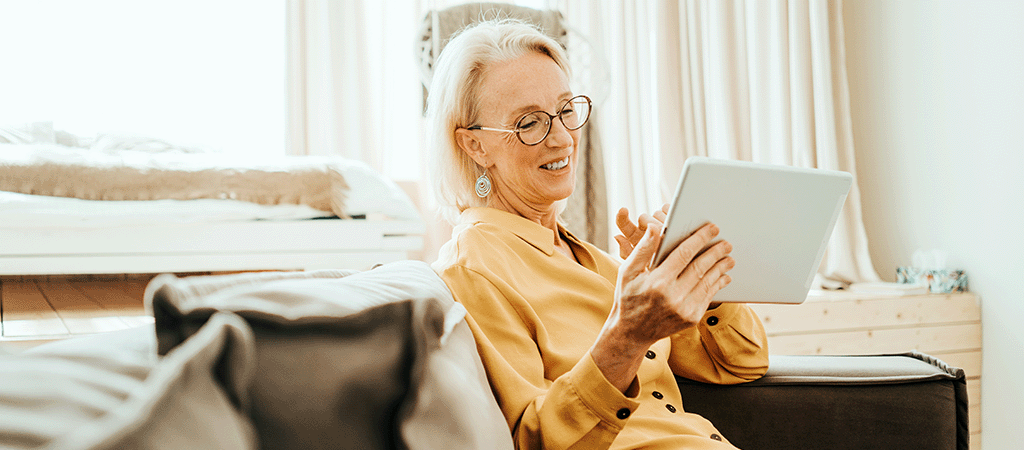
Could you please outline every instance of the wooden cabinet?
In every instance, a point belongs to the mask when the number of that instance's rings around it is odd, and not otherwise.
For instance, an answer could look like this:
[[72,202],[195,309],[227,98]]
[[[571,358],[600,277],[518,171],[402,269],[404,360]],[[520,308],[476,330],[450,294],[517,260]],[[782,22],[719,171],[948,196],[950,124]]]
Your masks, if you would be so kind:
[[980,405],[982,354],[982,329],[979,298],[971,293],[935,294],[900,296],[839,292],[815,292],[801,305],[750,305],[761,317],[768,335],[770,353],[782,355],[853,355],[899,353],[915,350],[934,356],[953,366],[964,369],[968,378],[969,410],[972,448],[979,448],[981,428]]

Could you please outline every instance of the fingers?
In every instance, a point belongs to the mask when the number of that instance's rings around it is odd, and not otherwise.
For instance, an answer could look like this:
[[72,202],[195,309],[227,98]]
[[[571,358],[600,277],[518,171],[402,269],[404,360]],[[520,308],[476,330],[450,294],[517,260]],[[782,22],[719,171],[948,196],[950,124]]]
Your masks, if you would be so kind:
[[653,217],[663,223],[667,220],[667,214],[669,210],[670,205],[666,202],[661,209],[653,214]]
[[628,257],[644,235],[651,224],[657,224],[660,230],[666,219],[666,215],[669,205],[665,204],[660,211],[656,211],[653,215],[647,214],[641,214],[636,223],[630,220],[628,208],[622,207],[616,214],[616,224],[623,235],[614,237],[619,246],[620,253],[620,257],[624,259]]
[[705,298],[710,307],[711,301],[718,292],[729,284],[730,284],[732,279],[729,275],[725,274],[718,278],[716,282],[713,284],[711,289],[705,294],[706,296]]
[[719,278],[725,276],[728,271],[735,267],[735,262],[733,258],[727,256],[717,261],[708,271],[707,271],[702,275],[700,279],[702,283],[706,283],[708,290],[716,283],[717,283]]
[[726,241],[721,241],[708,248],[692,260],[691,262],[680,275],[682,277],[693,277],[693,279],[701,279],[705,277],[711,269],[721,262],[728,261],[730,270],[734,265],[734,260],[728,256],[732,249],[731,244]]
[[690,236],[677,246],[662,263],[658,266],[658,270],[670,271],[678,276],[682,273],[696,256],[706,247],[708,243],[718,235],[719,231],[718,227],[712,223],[708,223],[699,228]]
[[693,301],[698,301],[701,316],[709,307],[714,297],[717,293],[731,282],[731,277],[726,272],[731,269],[734,265],[731,258],[728,257],[721,260],[716,264],[701,278],[697,282],[695,286],[690,290],[689,295]]
[[617,235],[614,237],[619,246],[620,256],[622,259],[626,259],[631,253],[634,247],[632,243],[625,236],[621,235]]
[[663,224],[667,219],[667,216],[665,212],[659,210],[653,214],[653,218]]
[[628,255],[620,269],[620,279],[631,279],[646,270],[648,265],[656,252],[661,240],[660,226],[654,225],[648,228],[633,250],[632,253]]
[[642,231],[646,230],[650,224],[655,223],[661,225],[665,222],[662,220],[658,220],[654,217],[646,213],[641,215],[638,219],[639,229]]
[[629,212],[627,208],[623,207],[616,213],[616,224],[624,236],[631,239],[631,242],[638,242],[643,232],[639,230],[637,226],[629,219]]

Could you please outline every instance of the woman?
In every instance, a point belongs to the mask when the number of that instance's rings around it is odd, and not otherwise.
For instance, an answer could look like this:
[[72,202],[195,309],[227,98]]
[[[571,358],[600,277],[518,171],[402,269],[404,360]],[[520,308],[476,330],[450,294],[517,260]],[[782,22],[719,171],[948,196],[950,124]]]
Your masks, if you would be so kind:
[[434,267],[469,313],[468,319],[493,390],[519,448],[735,448],[705,419],[685,412],[673,374],[710,383],[738,383],[758,379],[767,369],[766,339],[759,319],[746,306],[735,304],[710,305],[713,295],[731,281],[726,273],[734,264],[727,241],[700,252],[718,233],[710,223],[679,245],[657,269],[648,266],[658,245],[664,211],[632,224],[625,209],[618,213],[621,264],[591,244],[579,240],[557,222],[562,202],[573,192],[580,130],[589,116],[590,100],[570,93],[567,60],[560,46],[527,24],[509,20],[482,23],[459,34],[445,48],[437,61],[428,100],[437,194],[456,226]]

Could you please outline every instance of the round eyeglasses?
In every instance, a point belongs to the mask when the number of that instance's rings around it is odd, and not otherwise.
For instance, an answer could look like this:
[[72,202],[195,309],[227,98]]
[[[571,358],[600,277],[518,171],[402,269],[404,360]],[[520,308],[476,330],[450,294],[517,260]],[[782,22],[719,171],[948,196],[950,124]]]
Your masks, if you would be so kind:
[[523,144],[530,146],[537,145],[544,141],[550,132],[553,120],[556,116],[560,120],[567,130],[577,130],[585,125],[592,110],[592,103],[590,98],[584,95],[578,95],[568,100],[562,104],[555,115],[550,114],[545,111],[536,111],[525,114],[517,121],[514,129],[502,129],[479,126],[468,127],[469,130],[481,130],[514,133]]

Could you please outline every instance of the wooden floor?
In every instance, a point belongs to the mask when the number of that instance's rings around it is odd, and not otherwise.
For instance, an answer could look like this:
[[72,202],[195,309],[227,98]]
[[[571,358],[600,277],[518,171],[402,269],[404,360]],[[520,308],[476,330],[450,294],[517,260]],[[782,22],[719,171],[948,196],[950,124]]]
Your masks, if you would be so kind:
[[0,350],[10,353],[26,349],[45,342],[77,336],[119,330],[153,323],[152,317],[146,313],[143,302],[144,289],[153,276],[141,275],[125,276],[64,276],[0,277]]

